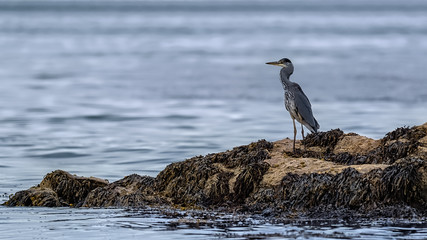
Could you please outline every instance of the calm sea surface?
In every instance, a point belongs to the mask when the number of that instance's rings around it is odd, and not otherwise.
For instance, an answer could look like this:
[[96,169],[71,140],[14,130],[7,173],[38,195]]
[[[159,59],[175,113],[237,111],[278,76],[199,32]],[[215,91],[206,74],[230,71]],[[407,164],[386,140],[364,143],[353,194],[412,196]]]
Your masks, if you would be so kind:
[[[292,136],[292,122],[283,106],[283,92],[278,77],[280,69],[263,63],[287,57],[293,61],[296,69],[292,79],[300,84],[311,101],[314,113],[323,131],[335,128],[377,138],[398,127],[417,125],[427,122],[427,1],[415,1],[245,1],[29,1],[0,1],[0,202],[5,202],[10,194],[39,183],[45,174],[56,169],[62,169],[78,175],[99,177],[114,181],[132,173],[154,176],[168,164],[197,155],[222,151],[260,139],[272,141]],[[427,233],[425,224],[398,224],[389,222],[349,225],[327,221],[275,223],[259,221],[248,216],[240,216],[243,220],[234,221],[235,216],[223,216],[224,227],[209,223],[194,227],[195,217],[171,218],[156,210],[143,212],[120,210],[82,209],[11,208],[0,207],[0,238],[13,239],[83,238],[111,239],[146,236],[152,239],[228,237],[242,239],[254,237],[262,238],[373,239],[424,239]]]

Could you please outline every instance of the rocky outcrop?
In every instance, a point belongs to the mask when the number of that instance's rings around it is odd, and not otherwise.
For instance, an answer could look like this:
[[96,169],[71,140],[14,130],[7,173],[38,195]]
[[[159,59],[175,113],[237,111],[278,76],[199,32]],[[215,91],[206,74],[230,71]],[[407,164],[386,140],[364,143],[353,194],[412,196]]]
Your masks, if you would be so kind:
[[161,198],[157,197],[153,188],[154,182],[154,178],[147,176],[140,176],[136,174],[133,174],[122,179],[105,186],[97,188],[91,191],[84,200],[79,202],[78,206],[92,207],[90,206],[97,207],[141,207],[162,202]]
[[427,123],[421,126],[399,128],[387,134],[383,139],[377,140],[371,139],[352,133],[345,134],[339,129],[308,135],[304,141],[297,141],[297,153],[292,153],[292,140],[288,139],[272,142],[263,140],[220,153],[199,156],[169,165],[155,178],[133,174],[113,183],[94,178],[77,177],[60,170],[48,174],[39,185],[24,191],[17,192],[3,205],[12,206],[40,206],[55,207],[59,206],[88,207],[154,207],[165,206],[198,209],[214,209],[224,211],[237,211],[261,214],[266,217],[335,217],[339,218],[380,217],[410,218],[427,216]]
[[108,181],[91,177],[91,178],[74,176],[67,172],[60,170],[58,170],[46,175],[40,184],[27,190],[18,192],[5,203],[5,205],[12,206],[42,206],[49,207],[72,206],[81,206],[81,204],[86,198],[89,193],[99,187],[103,187],[108,185]]
[[216,154],[210,154],[204,157],[200,156],[189,159],[183,162],[179,162],[171,164],[161,171],[156,178],[156,190],[172,203],[191,207],[195,206],[206,207],[225,204],[241,202],[251,193],[257,188],[269,166],[265,161],[269,156],[269,150],[273,149],[273,144],[264,140],[245,146],[237,147],[230,151]]

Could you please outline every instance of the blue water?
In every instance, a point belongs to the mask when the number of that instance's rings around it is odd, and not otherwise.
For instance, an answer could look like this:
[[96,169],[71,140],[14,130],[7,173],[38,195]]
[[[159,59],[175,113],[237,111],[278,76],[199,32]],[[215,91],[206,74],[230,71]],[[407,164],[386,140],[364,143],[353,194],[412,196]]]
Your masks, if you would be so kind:
[[[222,151],[263,138],[272,141],[292,136],[292,123],[283,105],[283,92],[278,78],[279,68],[263,64],[286,56],[293,61],[296,69],[292,79],[300,84],[311,101],[314,113],[323,131],[336,128],[379,139],[396,127],[418,125],[427,121],[427,76],[425,66],[427,62],[427,1],[363,1],[345,2],[336,0],[320,1],[95,1],[29,1],[0,1],[0,202],[6,201],[8,195],[39,183],[45,174],[56,169],[62,169],[78,175],[99,177],[113,181],[133,173],[154,176],[168,164],[197,155]],[[21,209],[0,208],[0,222],[29,223],[30,229],[37,229],[42,236],[62,236],[65,226],[60,219],[73,218],[82,232],[109,232],[112,238],[133,233],[134,224],[114,234],[118,222],[101,221],[94,224],[90,219],[97,218],[106,212],[99,210],[76,210],[25,208]],[[167,238],[177,231],[155,232],[157,238]],[[217,236],[207,229],[195,230],[200,235]],[[389,228],[377,228],[379,232],[394,236]],[[19,239],[32,237],[31,232],[24,232]],[[40,215],[49,215],[49,220],[37,220]],[[78,216],[88,211],[92,217]],[[267,225],[259,224],[262,229],[269,229]],[[138,234],[146,234],[143,227]],[[123,212],[117,211],[118,219]]]

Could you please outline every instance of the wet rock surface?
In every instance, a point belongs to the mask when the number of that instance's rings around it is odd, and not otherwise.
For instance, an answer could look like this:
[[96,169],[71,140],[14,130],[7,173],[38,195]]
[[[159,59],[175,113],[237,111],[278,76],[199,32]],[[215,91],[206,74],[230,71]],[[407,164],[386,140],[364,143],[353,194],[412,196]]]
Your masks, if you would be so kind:
[[141,207],[152,204],[161,203],[161,199],[158,198],[153,190],[154,178],[147,176],[142,176],[135,174],[133,174],[122,179],[105,186],[94,189],[88,194],[83,203],[80,201],[78,205],[82,205],[84,207],[126,207],[130,206],[135,207]]
[[57,170],[46,175],[40,184],[27,190],[18,192],[8,201],[4,204],[10,206],[40,206],[51,207],[74,206],[80,206],[90,192],[95,189],[108,185],[108,181],[91,177],[80,177],[72,175],[69,173],[61,170]]
[[419,126],[398,128],[379,140],[370,139],[353,133],[345,133],[338,129],[309,135],[302,141],[297,141],[297,153],[292,153],[292,140],[284,139],[273,143],[263,140],[244,146],[240,146],[225,152],[194,157],[181,162],[172,163],[155,177],[141,176],[134,174],[112,183],[102,179],[78,177],[60,170],[47,174],[40,184],[27,190],[17,192],[3,205],[12,206],[34,206],[57,207],[63,206],[82,207],[170,207],[182,209],[206,209],[229,212],[240,212],[252,214],[259,214],[265,217],[297,217],[355,219],[362,218],[427,218],[427,123]]
[[182,162],[173,163],[166,167],[156,178],[156,185],[155,189],[165,197],[172,203],[187,207],[199,206],[206,207],[240,202],[257,187],[262,178],[263,174],[268,169],[269,165],[263,161],[269,157],[268,151],[273,148],[273,144],[264,140],[244,146],[237,147],[232,150],[221,153],[195,157]]

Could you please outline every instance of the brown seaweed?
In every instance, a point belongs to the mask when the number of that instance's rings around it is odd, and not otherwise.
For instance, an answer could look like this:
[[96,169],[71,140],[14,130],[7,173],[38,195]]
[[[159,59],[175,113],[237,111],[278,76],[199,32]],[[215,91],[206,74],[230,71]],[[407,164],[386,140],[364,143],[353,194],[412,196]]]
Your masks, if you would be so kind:
[[[389,133],[382,139],[364,149],[343,145],[347,143],[354,144],[366,140],[356,134],[345,134],[339,129],[308,135],[302,143],[306,146],[298,149],[296,154],[291,153],[292,141],[284,139],[275,143],[262,140],[224,152],[195,157],[168,165],[156,178],[134,174],[112,183],[99,179],[74,176],[64,171],[58,170],[46,175],[40,184],[27,190],[17,192],[3,205],[12,206],[35,206],[56,207],[60,206],[85,207],[130,207],[165,206],[192,209],[210,209],[233,212],[238,211],[261,214],[267,217],[332,217],[353,219],[360,217],[397,217],[402,218],[427,217],[427,177],[426,150],[423,146],[427,132],[427,126],[421,127],[399,128]],[[316,164],[308,167],[305,162]],[[338,144],[341,150],[335,151]]]

